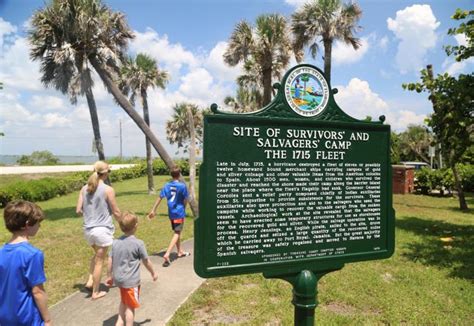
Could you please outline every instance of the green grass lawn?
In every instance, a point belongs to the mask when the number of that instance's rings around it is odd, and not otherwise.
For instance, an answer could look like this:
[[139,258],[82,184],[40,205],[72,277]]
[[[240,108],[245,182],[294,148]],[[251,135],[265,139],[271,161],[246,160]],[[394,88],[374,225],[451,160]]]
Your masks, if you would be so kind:
[[[88,246],[83,236],[82,227],[82,217],[76,216],[75,210],[78,192],[38,203],[44,211],[47,217],[42,223],[37,235],[30,242],[45,252],[45,267],[47,279],[46,286],[50,305],[55,303],[81,288],[87,278],[90,259],[93,253],[92,249]],[[139,226],[137,236],[145,241],[149,254],[157,253],[167,246],[172,235],[168,219],[166,203],[161,203],[155,219],[150,222],[145,216],[153,205],[157,197],[148,195],[146,185],[146,177],[114,183],[119,208],[123,211],[132,211],[139,216]],[[189,218],[183,231],[183,240],[193,236],[193,219]],[[0,226],[0,244],[9,241],[10,234],[2,222]],[[155,184],[158,189],[170,178],[165,176],[155,176]],[[116,234],[120,236],[121,232],[116,222]],[[3,210],[0,210],[1,215],[3,220]],[[192,216],[189,210],[187,216]]]
[[[394,203],[396,214],[396,252],[390,259],[348,264],[340,271],[326,275],[319,283],[318,306],[316,312],[316,323],[323,325],[379,325],[383,324],[398,325],[474,325],[474,319],[474,200],[472,195],[468,198],[471,209],[467,214],[459,212],[457,199],[410,195],[394,195]],[[265,279],[259,274],[239,276],[210,279],[179,309],[170,323],[172,325],[204,324],[283,325],[293,325],[293,311],[291,285],[283,281]]]
[[[394,202],[396,213],[396,251],[391,259],[349,264],[341,270],[323,277],[318,286],[318,297],[319,305],[316,311],[316,322],[323,325],[407,324],[412,325],[472,325],[474,320],[474,201],[472,194],[468,199],[471,210],[467,213],[459,212],[457,199],[410,195],[395,195]],[[170,325],[204,324],[293,325],[293,307],[291,303],[291,287],[283,281],[264,279],[260,274],[247,275],[212,279],[205,282],[177,312]],[[54,304],[80,288],[87,277],[89,260],[93,252],[82,236],[82,218],[74,216],[78,192],[69,195],[38,203],[45,211],[47,218],[32,243],[45,252],[45,266],[48,279],[46,283],[50,304]],[[165,204],[161,203],[156,220],[148,221],[145,217],[157,196],[148,196],[146,189],[146,177],[114,184],[120,209],[133,211],[141,218],[137,236],[145,241],[150,254],[157,253],[167,246],[171,235]],[[189,218],[183,235],[185,239],[193,236],[193,223]],[[10,236],[1,222],[0,227],[0,242],[7,242]],[[158,189],[169,177],[155,177],[155,183]]]

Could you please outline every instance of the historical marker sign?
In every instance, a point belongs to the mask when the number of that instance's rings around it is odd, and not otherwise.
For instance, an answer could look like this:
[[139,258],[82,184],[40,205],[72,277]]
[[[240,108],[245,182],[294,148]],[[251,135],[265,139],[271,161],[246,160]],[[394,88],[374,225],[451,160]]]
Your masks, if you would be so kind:
[[386,258],[392,255],[394,248],[394,216],[392,205],[390,151],[390,127],[380,122],[359,121],[346,115],[336,104],[326,80],[318,69],[309,65],[300,65],[290,70],[285,76],[274,101],[264,109],[252,114],[225,114],[212,107],[215,114],[204,117],[204,155],[200,173],[200,216],[195,221],[195,270],[201,277],[210,277],[259,272],[278,274],[298,273],[302,270],[324,271],[350,262]]

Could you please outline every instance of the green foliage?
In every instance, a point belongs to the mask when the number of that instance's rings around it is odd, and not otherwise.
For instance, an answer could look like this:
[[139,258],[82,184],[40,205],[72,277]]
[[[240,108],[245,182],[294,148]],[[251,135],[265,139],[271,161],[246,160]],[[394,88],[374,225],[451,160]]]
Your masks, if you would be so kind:
[[[32,201],[42,201],[67,194],[78,190],[87,182],[90,172],[78,172],[65,177],[48,177],[35,180],[21,181],[10,183],[4,186],[0,187],[0,207],[4,207],[9,201],[21,199]],[[110,173],[109,178],[112,183],[130,179],[134,179],[146,175],[146,162],[141,159],[135,166],[114,170]],[[169,175],[169,170],[164,162],[160,158],[153,161],[153,169],[154,175]],[[174,162],[180,167],[183,175],[189,175],[189,164],[187,160],[178,160]]]
[[460,35],[464,35],[467,41],[467,45],[450,46],[446,46],[445,50],[448,56],[454,54],[456,58],[456,61],[461,61],[469,58],[474,55],[474,10],[465,10],[457,9],[455,13],[451,18],[457,20],[461,20],[468,19],[468,22],[462,22],[457,28],[453,28],[449,29],[448,34],[453,36]]
[[[433,191],[436,190],[442,194],[446,191],[451,192],[454,190],[455,186],[452,170],[448,168],[434,170],[427,168],[423,168],[415,172],[415,190],[423,194],[428,194]],[[474,192],[474,167],[470,164],[457,164],[457,168],[462,179],[461,185],[463,190],[467,192]]]
[[56,165],[60,163],[60,160],[49,151],[45,150],[46,151],[35,151],[30,155],[23,155],[16,161],[20,165]]
[[394,132],[391,132],[390,145],[390,152],[391,164],[396,164],[400,163],[401,159],[400,158],[400,150],[401,152],[400,145],[400,139],[399,135]]
[[429,164],[430,160],[428,154],[429,147],[433,141],[433,136],[429,129],[425,126],[419,125],[409,125],[407,129],[403,132],[398,135],[399,142],[400,158],[401,161],[421,161]]

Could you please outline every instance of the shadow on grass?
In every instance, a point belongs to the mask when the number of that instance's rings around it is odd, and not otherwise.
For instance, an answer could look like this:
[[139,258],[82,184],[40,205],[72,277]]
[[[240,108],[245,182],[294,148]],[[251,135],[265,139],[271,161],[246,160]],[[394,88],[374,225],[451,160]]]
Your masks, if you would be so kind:
[[472,280],[474,279],[474,226],[459,225],[438,221],[430,221],[413,217],[409,217],[404,219],[396,221],[396,226],[401,229],[414,233],[422,237],[422,242],[417,242],[409,243],[404,246],[409,251],[402,255],[409,259],[424,264],[449,269],[451,277],[455,277]]
[[[114,326],[116,323],[118,316],[118,314],[115,315],[104,321],[103,322],[102,326]],[[134,321],[133,325],[135,326],[140,325],[145,325],[143,324],[151,323],[151,319],[148,318],[142,321]]]
[[78,216],[75,211],[76,207],[75,206],[71,206],[71,207],[58,208],[54,208],[44,209],[44,213],[45,213],[47,219],[53,221],[65,218],[72,218],[70,217],[78,218],[82,218],[82,216]]
[[[140,196],[144,195],[148,195],[148,192],[145,190],[141,191],[116,191],[116,197],[130,196],[135,195],[140,195]],[[148,196],[156,198],[157,195],[155,193],[154,195],[150,195]]]

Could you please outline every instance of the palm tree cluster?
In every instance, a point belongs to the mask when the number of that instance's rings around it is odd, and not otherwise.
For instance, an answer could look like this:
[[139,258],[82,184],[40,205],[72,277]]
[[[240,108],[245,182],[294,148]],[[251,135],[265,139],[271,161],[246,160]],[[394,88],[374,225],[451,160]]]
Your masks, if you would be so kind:
[[[70,94],[73,101],[77,95],[87,94],[86,90],[92,88],[91,67],[95,70],[116,101],[132,119],[148,138],[168,167],[172,168],[175,164],[162,145],[141,116],[134,110],[133,106],[119,88],[118,77],[120,70],[120,64],[125,61],[128,42],[133,38],[133,34],[126,22],[125,17],[122,13],[113,11],[99,0],[53,0],[44,8],[39,10],[34,14],[29,38],[31,46],[30,54],[33,60],[41,61],[42,82],[47,86],[52,86],[64,93]],[[95,106],[88,100],[91,114],[98,114]]]
[[[230,37],[227,49],[224,55],[224,61],[232,67],[243,62],[243,74],[237,78],[238,89],[236,97],[227,97],[224,103],[238,112],[249,112],[268,104],[271,100],[272,88],[272,80],[277,81],[281,78],[281,74],[286,68],[293,53],[298,63],[304,59],[304,48],[308,46],[314,60],[319,50],[318,41],[322,42],[324,47],[324,71],[326,78],[330,83],[332,50],[333,42],[339,40],[351,45],[355,49],[360,48],[360,40],[353,35],[361,28],[357,25],[362,13],[359,6],[355,3],[344,3],[339,0],[310,0],[293,14],[290,23],[282,16],[277,14],[262,15],[257,18],[254,27],[244,21],[238,23]],[[286,30],[290,25],[291,33]],[[263,88],[263,96],[259,90]]]

